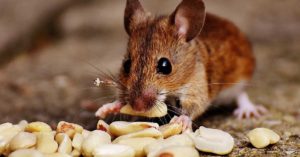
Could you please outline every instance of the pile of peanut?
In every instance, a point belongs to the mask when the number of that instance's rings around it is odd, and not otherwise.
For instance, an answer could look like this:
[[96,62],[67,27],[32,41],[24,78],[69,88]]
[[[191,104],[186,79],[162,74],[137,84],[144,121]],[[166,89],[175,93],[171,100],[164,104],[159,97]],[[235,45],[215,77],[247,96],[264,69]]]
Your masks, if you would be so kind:
[[199,157],[199,151],[208,152],[221,155],[227,154],[231,152],[234,146],[234,140],[230,134],[220,130],[201,127],[194,132],[190,131],[182,132],[182,126],[176,123],[172,123],[160,126],[156,123],[146,122],[133,122],[115,121],[109,125],[100,119],[97,125],[97,129],[93,131],[88,131],[78,124],[70,123],[62,121],[58,123],[56,130],[52,130],[48,124],[41,122],[33,122],[29,123],[23,120],[17,124],[5,123],[0,125],[0,155],[11,157],[78,157],[82,156],[87,157],[158,157],[166,156],[179,157],[185,156],[194,157]]

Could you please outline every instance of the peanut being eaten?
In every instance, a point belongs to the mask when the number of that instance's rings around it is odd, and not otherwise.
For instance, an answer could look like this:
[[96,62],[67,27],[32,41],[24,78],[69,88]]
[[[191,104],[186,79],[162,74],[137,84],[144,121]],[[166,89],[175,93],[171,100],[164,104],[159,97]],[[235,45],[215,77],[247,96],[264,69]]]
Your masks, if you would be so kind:
[[129,105],[126,105],[121,108],[120,113],[131,115],[137,116],[150,117],[148,118],[158,117],[162,117],[166,115],[167,113],[167,105],[163,102],[161,102],[157,101],[155,105],[148,111],[144,112],[138,112],[132,109],[133,108]]

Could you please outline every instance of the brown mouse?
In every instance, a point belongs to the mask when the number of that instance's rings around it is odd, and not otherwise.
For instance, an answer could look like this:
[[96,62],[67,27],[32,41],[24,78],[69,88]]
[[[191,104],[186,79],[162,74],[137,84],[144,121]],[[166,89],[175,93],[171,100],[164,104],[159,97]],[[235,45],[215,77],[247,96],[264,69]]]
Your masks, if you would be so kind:
[[96,116],[103,117],[112,112],[118,112],[123,105],[130,104],[134,110],[141,112],[146,111],[153,107],[156,101],[164,101],[170,96],[178,98],[181,109],[180,115],[173,118],[171,122],[182,123],[184,128],[191,127],[192,121],[203,113],[211,104],[222,103],[229,101],[236,101],[238,107],[233,113],[239,118],[254,116],[258,117],[267,110],[261,106],[254,105],[249,99],[245,89],[247,83],[251,80],[255,67],[255,59],[252,52],[251,45],[244,35],[232,22],[217,16],[205,12],[205,6],[203,0],[184,0],[180,3],[172,14],[168,16],[155,16],[145,11],[138,0],[127,0],[124,19],[125,29],[129,36],[127,52],[124,58],[123,64],[120,70],[118,84],[120,88],[119,98],[115,102],[104,105],[96,111]]

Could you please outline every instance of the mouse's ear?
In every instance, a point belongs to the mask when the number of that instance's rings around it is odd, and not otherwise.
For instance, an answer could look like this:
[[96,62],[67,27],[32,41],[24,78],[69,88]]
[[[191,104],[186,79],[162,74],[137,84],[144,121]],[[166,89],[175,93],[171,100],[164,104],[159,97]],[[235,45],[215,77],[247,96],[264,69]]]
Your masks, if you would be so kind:
[[145,12],[139,0],[127,0],[126,5],[124,16],[124,23],[125,29],[129,36],[131,34],[132,30],[138,23],[142,22],[145,18],[146,13]]
[[183,0],[177,7],[175,11],[171,14],[170,18],[170,22],[171,24],[176,26],[178,35],[181,37],[183,37],[188,41],[189,41],[195,38],[201,31],[204,24],[205,18],[205,6],[203,1],[201,0]]

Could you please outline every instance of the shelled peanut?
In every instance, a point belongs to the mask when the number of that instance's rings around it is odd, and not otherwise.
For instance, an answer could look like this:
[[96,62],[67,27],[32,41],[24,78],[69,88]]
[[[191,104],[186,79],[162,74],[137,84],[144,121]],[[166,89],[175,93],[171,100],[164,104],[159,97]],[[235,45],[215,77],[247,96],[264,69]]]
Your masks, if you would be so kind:
[[231,135],[225,132],[220,130],[201,127],[194,132],[190,131],[182,132],[182,128],[179,124],[172,123],[160,126],[156,123],[146,122],[130,122],[118,121],[114,122],[109,125],[100,119],[95,130],[89,131],[77,124],[62,121],[58,123],[56,130],[53,130],[48,124],[41,122],[35,122],[29,123],[23,120],[18,124],[14,125],[10,123],[5,123],[0,125],[0,155],[11,157],[88,157],[148,157],[171,156],[175,157],[184,156],[198,157],[200,151],[223,155],[230,153],[234,146],[234,141]]

